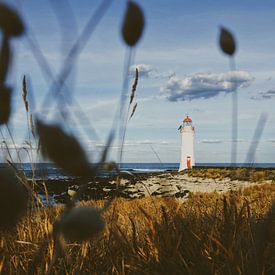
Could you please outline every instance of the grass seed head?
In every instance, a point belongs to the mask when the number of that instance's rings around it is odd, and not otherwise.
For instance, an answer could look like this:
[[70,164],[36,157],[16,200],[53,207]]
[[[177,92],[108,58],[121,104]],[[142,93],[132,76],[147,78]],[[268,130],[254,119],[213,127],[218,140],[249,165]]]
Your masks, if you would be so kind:
[[25,29],[23,22],[19,15],[18,16],[17,12],[12,9],[5,4],[1,3],[0,4],[0,27],[7,36],[19,36],[23,34]]
[[99,233],[104,229],[105,223],[103,219],[100,214],[100,211],[92,207],[82,207],[78,208],[74,208],[67,213],[65,213],[60,222],[60,230],[64,237],[68,241],[74,241],[79,242],[86,241],[92,239],[95,235]]
[[0,87],[0,125],[3,124],[7,123],[9,119],[11,111],[11,96],[12,92],[10,88],[5,87],[1,86],[3,87]]
[[135,112],[137,107],[137,103],[135,103],[135,105],[133,107],[132,114],[131,112],[130,118],[130,120],[133,116]]
[[223,27],[221,27],[220,31],[220,35],[219,42],[221,50],[226,54],[231,56],[234,55],[234,54],[236,50],[236,45],[235,40],[233,35],[230,31]]
[[3,37],[2,42],[0,54],[0,83],[3,84],[5,83],[6,79],[9,69],[12,55],[9,43],[9,39],[7,37]]
[[75,137],[69,135],[62,130],[61,127],[54,125],[46,125],[40,121],[36,121],[36,126],[37,132],[40,138],[40,142],[43,155],[51,160],[58,166],[68,173],[77,176],[91,176],[94,172],[90,166],[87,158],[85,153],[80,144]]
[[27,113],[29,110],[27,98],[27,93],[26,82],[25,75],[24,75],[22,83],[22,96],[26,111]]
[[136,68],[136,72],[134,84],[133,83],[130,99],[130,104],[132,103],[134,98],[136,89],[138,82],[138,68]]
[[21,184],[11,168],[1,168],[0,173],[0,229],[9,229],[15,226],[18,222],[21,217],[26,213],[29,199],[29,194],[25,187]]
[[143,12],[139,6],[135,3],[133,1],[129,1],[128,4],[127,10],[125,15],[122,27],[122,35],[124,40],[126,44],[130,46],[134,46],[138,41],[142,35],[144,27],[144,17]]

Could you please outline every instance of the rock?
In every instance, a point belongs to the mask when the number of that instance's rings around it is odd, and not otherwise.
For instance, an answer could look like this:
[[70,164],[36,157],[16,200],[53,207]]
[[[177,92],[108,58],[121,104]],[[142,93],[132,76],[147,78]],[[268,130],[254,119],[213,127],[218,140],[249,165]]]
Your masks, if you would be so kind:
[[71,197],[73,197],[76,193],[77,192],[71,189],[68,189],[67,194]]

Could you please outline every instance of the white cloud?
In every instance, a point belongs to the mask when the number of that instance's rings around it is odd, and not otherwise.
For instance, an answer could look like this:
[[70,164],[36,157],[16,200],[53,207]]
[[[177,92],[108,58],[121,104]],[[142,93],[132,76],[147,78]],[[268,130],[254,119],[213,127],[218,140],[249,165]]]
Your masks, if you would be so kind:
[[214,139],[202,139],[204,140],[200,140],[197,142],[198,144],[203,143],[211,144],[222,143],[223,141],[222,140]]
[[162,79],[168,79],[176,75],[175,74],[174,72],[159,72],[158,69],[148,64],[135,64],[137,65],[132,65],[130,68],[130,75],[135,78],[136,68],[138,68],[139,76],[139,77],[143,78]]
[[239,139],[235,140],[229,139],[201,139],[203,140],[198,140],[197,143],[199,144],[203,143],[206,144],[210,144],[227,143],[231,143],[235,142],[240,143],[247,143],[248,141],[244,139]]
[[242,71],[232,71],[234,72],[220,73],[199,73],[180,79],[175,76],[171,77],[160,89],[161,94],[166,97],[170,101],[178,101],[191,100],[195,99],[202,98],[206,99],[217,95],[222,92],[226,93],[230,93],[236,89],[249,86],[254,79],[249,72]]
[[250,97],[250,99],[256,100],[267,99],[271,99],[275,97],[275,90],[269,90],[265,92],[261,92],[256,95]]
[[[124,146],[125,147],[133,146],[154,145],[169,145],[173,144],[173,142],[164,140],[153,140],[146,139],[142,140],[133,140],[125,141]],[[98,142],[89,140],[90,141],[85,141],[90,150],[92,148],[96,148],[100,149],[105,148],[106,144],[102,142]],[[111,149],[119,149],[120,147],[121,146],[115,143],[110,146]]]
[[139,140],[141,141],[136,141],[135,144],[138,145],[142,145],[146,144],[153,145],[167,145],[169,144],[168,141],[162,140]]
[[155,71],[156,73],[156,69],[154,69],[151,65],[145,64],[135,64],[137,65],[132,65],[130,68],[130,75],[134,77],[135,77],[136,69],[136,68],[138,69],[139,77],[148,78],[152,77],[152,73],[153,75]]

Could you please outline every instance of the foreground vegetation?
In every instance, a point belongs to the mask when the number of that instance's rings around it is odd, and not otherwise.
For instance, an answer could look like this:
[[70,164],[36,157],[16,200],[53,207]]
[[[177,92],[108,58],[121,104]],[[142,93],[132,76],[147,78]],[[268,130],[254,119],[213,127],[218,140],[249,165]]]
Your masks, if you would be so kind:
[[[9,274],[28,273],[45,274],[50,271],[55,274],[101,274],[105,273],[122,274],[128,273],[151,274],[275,274],[275,184],[265,184],[253,186],[239,192],[229,192],[224,195],[216,193],[195,193],[190,195],[188,200],[182,203],[173,198],[147,198],[132,200],[118,199],[114,201],[104,214],[106,225],[105,230],[90,242],[81,243],[63,243],[65,253],[58,253],[51,236],[52,226],[56,218],[63,210],[63,206],[55,206],[50,208],[31,210],[28,216],[18,224],[14,232],[1,232],[1,242],[0,273]],[[102,201],[81,202],[81,204],[100,207],[105,203]]]

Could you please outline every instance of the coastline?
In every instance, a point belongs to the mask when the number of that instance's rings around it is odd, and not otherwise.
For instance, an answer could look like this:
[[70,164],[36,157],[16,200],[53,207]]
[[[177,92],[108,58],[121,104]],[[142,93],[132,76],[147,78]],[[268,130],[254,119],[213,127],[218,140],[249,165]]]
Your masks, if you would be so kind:
[[[102,178],[98,177],[92,182],[88,182],[88,186],[87,190],[80,200],[95,200],[108,199],[118,197],[129,199],[139,198],[151,196],[164,197],[174,197],[180,200],[184,200],[188,197],[189,193],[202,192],[210,193],[211,192],[224,193],[228,191],[242,189],[246,187],[261,184],[272,184],[275,180],[275,169],[257,168],[239,168],[235,167],[217,168],[208,168],[202,167],[194,169],[188,170],[181,172],[174,171],[137,173],[132,177],[128,178],[122,178],[119,185],[117,185],[116,175]],[[72,179],[36,180],[36,190],[45,202],[45,186],[51,201],[55,203],[66,203],[70,198],[68,191],[77,191],[80,185],[87,183],[84,179],[76,178]]]

